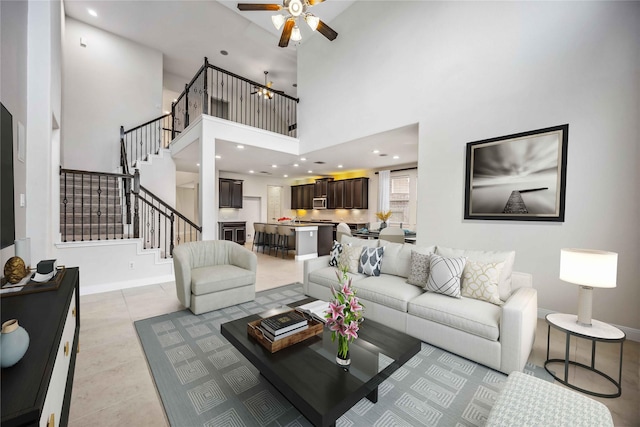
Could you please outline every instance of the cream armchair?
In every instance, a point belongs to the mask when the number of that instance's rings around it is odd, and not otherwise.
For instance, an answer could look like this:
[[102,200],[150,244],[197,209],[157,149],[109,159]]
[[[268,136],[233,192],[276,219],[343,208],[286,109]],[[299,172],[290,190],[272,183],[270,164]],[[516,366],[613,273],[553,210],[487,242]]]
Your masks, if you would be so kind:
[[186,243],[177,246],[173,252],[174,271],[176,284],[177,296],[181,303],[195,314],[199,314],[225,307],[253,300],[255,296],[255,287],[257,264],[257,256],[251,251],[231,241],[219,240],[212,240]]

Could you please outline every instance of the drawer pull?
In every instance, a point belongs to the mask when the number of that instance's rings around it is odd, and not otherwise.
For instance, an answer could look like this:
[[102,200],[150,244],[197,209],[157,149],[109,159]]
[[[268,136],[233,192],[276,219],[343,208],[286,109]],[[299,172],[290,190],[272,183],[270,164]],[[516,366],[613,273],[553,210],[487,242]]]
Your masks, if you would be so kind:
[[51,413],[48,420],[47,425],[47,427],[55,427],[55,414],[53,413]]
[[67,356],[69,355],[69,350],[70,348],[68,340],[66,343],[65,341],[64,350],[64,355]]
[[75,306],[72,310],[72,316],[75,317],[76,317],[76,310]]

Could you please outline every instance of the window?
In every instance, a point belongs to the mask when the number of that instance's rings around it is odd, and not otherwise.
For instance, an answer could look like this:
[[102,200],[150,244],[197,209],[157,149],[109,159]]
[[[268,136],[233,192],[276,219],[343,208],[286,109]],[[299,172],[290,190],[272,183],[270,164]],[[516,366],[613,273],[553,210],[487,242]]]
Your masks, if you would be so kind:
[[388,222],[401,223],[409,223],[410,182],[410,177],[407,175],[398,175],[396,176],[392,176],[390,180],[390,209],[392,214]]

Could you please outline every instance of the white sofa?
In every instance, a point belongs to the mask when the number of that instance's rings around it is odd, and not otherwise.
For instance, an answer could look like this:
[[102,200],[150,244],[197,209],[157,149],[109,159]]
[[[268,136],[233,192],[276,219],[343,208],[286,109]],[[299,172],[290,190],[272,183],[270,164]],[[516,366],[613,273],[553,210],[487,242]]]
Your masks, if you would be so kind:
[[[454,298],[425,290],[406,281],[409,276],[412,250],[422,253],[435,253],[446,257],[463,256],[480,261],[505,254],[491,251],[468,251],[446,248],[428,247],[343,237],[343,244],[375,246],[386,246],[381,263],[381,276],[368,276],[358,273],[347,273],[365,307],[364,317],[384,324],[434,345],[507,374],[513,371],[522,371],[533,346],[537,321],[537,292],[532,286],[532,275],[511,271],[515,252],[505,264],[504,275],[500,276],[500,296],[505,304],[499,305],[466,297]],[[330,287],[337,285],[336,267],[328,266],[330,255],[304,261],[304,290],[307,295],[328,301],[331,297]]]
[[184,243],[176,247],[173,252],[174,271],[178,298],[183,305],[191,310],[194,314],[198,314],[241,303],[254,300],[257,264],[257,256],[253,252],[234,242],[222,240],[210,240]]

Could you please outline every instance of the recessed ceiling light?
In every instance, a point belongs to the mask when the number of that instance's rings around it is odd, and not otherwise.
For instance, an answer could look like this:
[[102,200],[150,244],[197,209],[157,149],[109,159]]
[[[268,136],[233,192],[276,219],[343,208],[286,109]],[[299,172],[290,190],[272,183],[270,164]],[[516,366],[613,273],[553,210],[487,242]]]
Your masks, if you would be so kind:
[[237,145],[237,148],[239,149],[243,149],[246,148],[242,145]]
[[393,159],[399,159],[399,157],[400,156],[397,155],[393,156]]
[[300,159],[301,161],[305,161],[308,160],[304,157],[301,157]]
[[221,49],[220,54],[224,56],[228,55],[228,51],[224,50],[222,50]]
[[254,170],[250,170],[249,173],[253,174],[254,172]]
[[282,176],[285,178],[288,178],[288,175],[286,174]]
[[308,170],[308,173],[313,173],[313,171],[312,170]]
[[377,150],[373,150],[373,154],[378,154],[380,151],[376,149]]
[[173,99],[174,104],[176,101],[177,103],[177,98]]
[[296,163],[292,165],[295,167],[298,167],[300,165]]
[[217,159],[221,159],[222,158],[221,155],[215,155],[216,160]]
[[343,168],[343,165],[339,165],[336,167],[340,168]]
[[92,9],[89,9],[87,10],[90,15],[94,17],[97,17],[98,15],[96,11]]
[[273,168],[277,168],[277,165],[276,164],[272,164],[271,168],[272,167]]
[[198,168],[200,165],[200,163],[197,163]]

